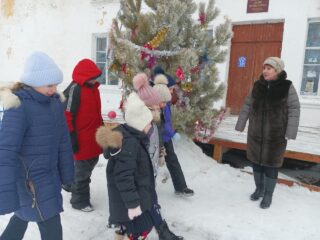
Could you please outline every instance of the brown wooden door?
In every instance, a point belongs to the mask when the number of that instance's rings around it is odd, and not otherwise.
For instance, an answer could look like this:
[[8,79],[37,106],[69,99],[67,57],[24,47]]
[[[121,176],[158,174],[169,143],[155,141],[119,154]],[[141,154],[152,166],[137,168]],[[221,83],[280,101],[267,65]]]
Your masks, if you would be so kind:
[[228,80],[227,99],[226,104],[230,109],[232,114],[238,114],[245,98],[248,94],[253,85],[254,81],[259,78],[262,72],[262,64],[265,59],[270,56],[276,56],[280,57],[281,53],[283,30],[283,23],[274,23],[272,24],[263,24],[241,25],[237,25],[233,26],[234,35],[232,40]]

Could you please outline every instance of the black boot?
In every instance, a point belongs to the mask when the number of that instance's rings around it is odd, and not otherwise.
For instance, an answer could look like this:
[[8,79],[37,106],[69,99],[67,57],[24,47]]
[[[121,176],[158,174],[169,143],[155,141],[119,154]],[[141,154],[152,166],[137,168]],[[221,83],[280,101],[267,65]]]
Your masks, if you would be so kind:
[[260,204],[260,206],[262,209],[266,209],[269,208],[272,202],[272,198],[273,194],[277,181],[277,179],[276,179],[265,177],[265,193],[263,198]]
[[167,223],[164,220],[160,225],[156,227],[159,236],[159,240],[182,240],[185,239],[181,236],[177,236],[169,230]]
[[260,198],[264,196],[264,173],[253,171],[254,179],[256,187],[255,192],[250,195],[250,199],[253,201],[257,201]]

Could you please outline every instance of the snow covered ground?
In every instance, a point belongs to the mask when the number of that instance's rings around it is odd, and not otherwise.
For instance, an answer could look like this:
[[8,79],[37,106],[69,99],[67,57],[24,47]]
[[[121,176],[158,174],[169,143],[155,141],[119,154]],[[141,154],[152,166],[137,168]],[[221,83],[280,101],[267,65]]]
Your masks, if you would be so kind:
[[[201,149],[190,140],[184,137],[179,141],[175,143],[175,148],[186,177],[188,185],[195,190],[195,196],[188,198],[175,196],[171,180],[169,179],[163,184],[161,180],[169,175],[165,166],[161,168],[157,186],[158,193],[163,215],[174,232],[182,235],[188,240],[290,240],[313,240],[320,239],[319,221],[320,217],[320,193],[312,192],[304,188],[296,186],[290,188],[284,185],[277,185],[274,195],[273,202],[270,209],[266,210],[259,209],[259,202],[250,201],[249,196],[254,189],[252,176],[237,169],[232,168],[227,165],[220,165],[202,153]],[[72,209],[69,204],[70,194],[63,191],[65,212],[61,213],[65,240],[113,240],[114,230],[106,228],[108,213],[105,172],[106,160],[101,156],[100,160],[93,173],[92,190],[92,203],[96,209],[93,213],[86,213]],[[36,224],[30,223],[24,240],[35,240],[41,239]],[[2,232],[11,215],[0,216],[0,232]],[[157,239],[156,234],[152,233],[149,239]]]

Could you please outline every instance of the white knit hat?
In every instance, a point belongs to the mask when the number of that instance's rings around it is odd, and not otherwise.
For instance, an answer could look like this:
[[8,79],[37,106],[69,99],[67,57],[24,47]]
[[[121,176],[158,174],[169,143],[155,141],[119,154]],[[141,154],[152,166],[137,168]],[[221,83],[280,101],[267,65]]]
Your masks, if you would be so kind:
[[166,76],[162,74],[159,74],[155,76],[154,80],[154,84],[155,84],[153,87],[160,95],[163,102],[170,102],[172,97],[169,88],[167,87],[168,81],[168,80]]
[[124,107],[125,115],[124,117],[127,124],[132,127],[140,131],[144,131],[143,130],[146,126],[152,122],[153,116],[151,112],[146,106],[144,103],[138,96],[135,92],[132,92],[128,97],[125,103]]
[[275,69],[275,70],[278,74],[282,72],[283,71],[285,66],[283,60],[279,59],[281,58],[275,57],[269,57],[264,61],[263,65],[269,65]]

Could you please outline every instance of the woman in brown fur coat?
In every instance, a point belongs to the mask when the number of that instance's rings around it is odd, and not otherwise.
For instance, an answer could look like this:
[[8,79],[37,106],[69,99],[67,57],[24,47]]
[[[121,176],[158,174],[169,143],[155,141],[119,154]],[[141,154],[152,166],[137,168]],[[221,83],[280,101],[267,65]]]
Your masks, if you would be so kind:
[[262,74],[259,80],[256,81],[250,94],[246,99],[241,109],[235,129],[238,131],[243,131],[247,121],[249,119],[247,142],[247,157],[253,164],[253,171],[256,188],[253,194],[250,197],[254,202],[263,196],[260,207],[264,209],[270,207],[272,201],[272,197],[278,177],[278,169],[282,166],[284,153],[286,149],[288,139],[295,139],[297,134],[300,114],[300,105],[298,96],[294,87],[291,81],[286,79],[287,75],[284,70],[284,63],[280,58],[274,57],[269,57],[264,61]]

